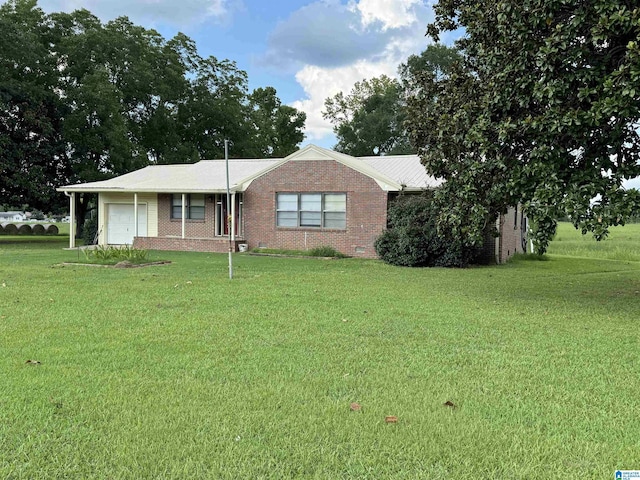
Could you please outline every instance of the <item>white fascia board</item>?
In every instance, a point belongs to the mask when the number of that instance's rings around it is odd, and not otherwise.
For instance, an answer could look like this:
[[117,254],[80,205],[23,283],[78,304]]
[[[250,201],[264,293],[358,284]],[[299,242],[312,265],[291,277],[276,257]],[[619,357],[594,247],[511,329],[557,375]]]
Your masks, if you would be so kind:
[[395,192],[400,191],[403,189],[401,188],[399,189],[394,186],[392,186],[375,178],[373,178],[373,179],[383,191],[388,192]]
[[[174,188],[168,189],[164,188],[160,189],[142,189],[120,188],[112,187],[108,188],[70,187],[62,187],[55,190],[59,192],[93,193],[173,193],[203,193],[207,194],[214,193],[226,193],[227,189],[186,189],[182,190],[178,188]],[[242,191],[235,185],[230,187],[230,191],[233,192]]]

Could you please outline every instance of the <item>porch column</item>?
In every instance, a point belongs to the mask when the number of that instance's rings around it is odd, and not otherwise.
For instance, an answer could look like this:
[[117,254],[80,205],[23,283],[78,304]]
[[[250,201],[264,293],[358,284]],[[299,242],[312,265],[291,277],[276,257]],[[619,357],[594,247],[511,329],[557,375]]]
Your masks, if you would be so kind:
[[75,202],[76,198],[75,196],[75,192],[72,192],[70,196],[70,220],[69,243],[69,248],[75,248],[75,239],[76,227],[75,218],[76,214],[75,210]]
[[134,225],[135,223],[134,230],[134,239],[139,236],[138,235],[138,194],[134,192]]
[[235,209],[236,202],[235,200],[236,196],[235,192],[231,194],[231,219],[230,226],[231,242],[235,241],[235,227],[236,219],[235,221],[236,207]]
[[185,229],[186,221],[185,223],[186,203],[186,194],[183,193],[181,197],[181,236],[183,240],[185,237]]

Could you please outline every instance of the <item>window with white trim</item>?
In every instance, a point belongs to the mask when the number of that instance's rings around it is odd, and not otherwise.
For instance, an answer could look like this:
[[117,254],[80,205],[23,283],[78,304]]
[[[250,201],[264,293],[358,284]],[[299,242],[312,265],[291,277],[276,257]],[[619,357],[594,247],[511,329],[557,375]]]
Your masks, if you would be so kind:
[[[205,198],[204,194],[185,194],[185,219],[200,220],[204,220],[205,216]],[[171,219],[182,219],[182,194],[172,194]]]
[[346,229],[346,193],[276,193],[276,226],[281,227],[301,227],[335,229]]

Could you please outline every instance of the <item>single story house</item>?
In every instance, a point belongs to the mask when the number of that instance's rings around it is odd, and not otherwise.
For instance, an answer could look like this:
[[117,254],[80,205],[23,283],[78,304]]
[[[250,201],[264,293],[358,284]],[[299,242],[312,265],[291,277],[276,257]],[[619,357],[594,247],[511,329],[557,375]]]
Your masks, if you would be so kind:
[[[98,193],[98,243],[102,245],[129,245],[149,249],[218,252],[228,252],[230,242],[234,251],[244,243],[250,248],[307,249],[328,245],[350,256],[375,258],[374,241],[387,226],[387,207],[400,192],[416,193],[438,186],[442,181],[428,176],[417,155],[355,157],[310,145],[284,158],[276,159],[229,159],[230,202],[227,206],[227,185],[225,160],[204,160],[193,164],[153,165],[109,180],[59,187],[70,199],[71,217],[74,218],[75,194],[79,192]],[[522,251],[522,215],[515,211],[498,219],[500,237],[488,241],[488,247],[496,262],[501,262],[517,251]],[[73,230],[70,236],[70,247],[74,247]]]
[[25,221],[27,217],[22,212],[14,211],[9,211],[5,212],[0,212],[0,222],[20,222]]

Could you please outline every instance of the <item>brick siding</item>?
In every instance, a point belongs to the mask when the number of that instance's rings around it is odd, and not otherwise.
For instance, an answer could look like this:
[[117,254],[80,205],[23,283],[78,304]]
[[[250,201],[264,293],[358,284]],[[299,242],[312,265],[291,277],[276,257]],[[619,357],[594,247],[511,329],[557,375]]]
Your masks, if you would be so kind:
[[[151,250],[189,251],[220,253],[228,253],[229,243],[228,238],[204,239],[206,238],[195,239],[189,238],[153,237],[136,237],[133,244],[135,248],[141,248]],[[233,251],[237,251],[237,245],[245,242],[241,241],[235,241],[232,245]]]
[[[260,247],[305,250],[320,246],[331,246],[346,255],[369,258],[375,258],[374,241],[386,227],[387,209],[387,193],[371,178],[333,160],[302,160],[288,162],[253,181],[246,191],[244,198],[244,213],[245,239],[250,248]],[[346,230],[302,227],[298,228],[276,227],[276,193],[288,193],[322,192],[327,193],[346,193]]]
[[522,248],[523,235],[521,207],[512,207],[508,209],[507,213],[499,217],[500,226],[499,249],[497,261],[504,264],[510,257],[516,253],[522,253],[526,250]]
[[[205,216],[204,220],[191,220],[187,219],[185,222],[185,237],[189,238],[204,239],[211,239],[215,238],[215,203],[210,200],[209,195],[205,195]],[[172,236],[177,237],[181,237],[182,229],[182,221],[179,219],[171,219],[171,206],[172,198],[171,194],[158,194],[158,236],[163,237]]]

